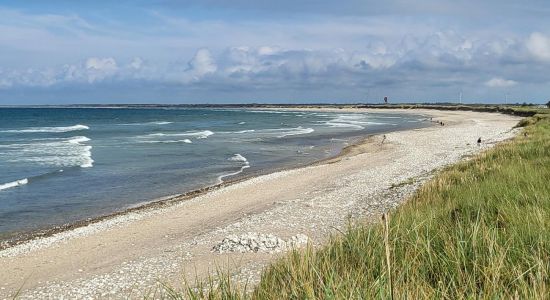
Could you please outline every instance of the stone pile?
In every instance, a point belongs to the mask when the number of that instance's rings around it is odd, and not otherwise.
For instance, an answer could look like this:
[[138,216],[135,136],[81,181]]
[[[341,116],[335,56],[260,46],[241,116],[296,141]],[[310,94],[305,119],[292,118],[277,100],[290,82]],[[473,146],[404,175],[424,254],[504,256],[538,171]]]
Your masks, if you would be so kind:
[[223,253],[238,252],[242,253],[257,252],[273,253],[280,252],[303,246],[308,243],[308,238],[306,235],[300,234],[293,236],[286,241],[278,237],[271,234],[247,233],[239,236],[234,235],[226,236],[220,243],[213,247],[213,252]]

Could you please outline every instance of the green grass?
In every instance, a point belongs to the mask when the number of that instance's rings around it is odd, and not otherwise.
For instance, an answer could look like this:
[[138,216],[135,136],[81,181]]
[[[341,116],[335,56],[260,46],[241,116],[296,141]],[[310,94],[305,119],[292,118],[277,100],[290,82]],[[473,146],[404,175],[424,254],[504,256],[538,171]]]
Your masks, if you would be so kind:
[[[390,278],[395,298],[404,299],[428,298],[449,299],[479,298],[486,299],[533,298],[550,299],[550,116],[543,110],[524,123],[526,136],[521,135],[509,142],[502,144],[471,159],[445,169],[426,184],[406,203],[390,214],[387,245],[384,238],[386,231],[382,223],[351,225],[345,234],[333,236],[325,246],[317,250],[310,248],[290,253],[267,268],[262,275],[261,282],[248,294],[241,287],[232,286],[230,277],[222,277],[220,285],[212,285],[200,294],[191,290],[169,296],[195,298],[230,299],[386,299],[391,297]],[[387,271],[386,245],[389,249],[391,273]]]

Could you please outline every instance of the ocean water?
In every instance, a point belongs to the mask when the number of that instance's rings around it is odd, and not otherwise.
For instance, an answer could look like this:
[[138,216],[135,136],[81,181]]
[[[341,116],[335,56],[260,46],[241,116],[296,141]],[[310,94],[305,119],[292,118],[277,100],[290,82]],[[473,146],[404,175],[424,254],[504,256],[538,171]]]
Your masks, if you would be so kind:
[[107,108],[0,108],[0,238],[7,238],[16,234],[104,215],[156,199],[216,184],[239,177],[305,164],[335,155],[344,147],[359,137],[370,134],[428,126],[423,116],[411,115],[252,110],[238,109],[180,109],[166,107],[161,109]]

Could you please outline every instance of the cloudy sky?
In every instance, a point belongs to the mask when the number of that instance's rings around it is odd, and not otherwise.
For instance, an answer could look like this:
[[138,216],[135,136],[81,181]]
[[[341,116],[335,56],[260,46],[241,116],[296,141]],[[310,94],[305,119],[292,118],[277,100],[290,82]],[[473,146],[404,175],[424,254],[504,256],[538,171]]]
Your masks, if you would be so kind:
[[511,102],[526,102],[546,103],[550,97],[550,3],[546,0],[461,0],[383,1],[361,0],[320,1],[306,0],[205,0],[201,1],[149,0],[85,1],[2,0],[0,4],[0,104],[115,103],[176,103],[307,102],[375,102],[387,95],[391,101],[410,102],[457,101],[461,92],[464,102]]

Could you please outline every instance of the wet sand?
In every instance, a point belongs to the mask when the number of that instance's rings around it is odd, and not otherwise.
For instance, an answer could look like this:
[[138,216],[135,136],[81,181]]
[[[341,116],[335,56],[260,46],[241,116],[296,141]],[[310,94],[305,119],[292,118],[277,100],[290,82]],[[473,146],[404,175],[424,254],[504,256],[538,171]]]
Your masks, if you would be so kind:
[[[184,277],[192,280],[197,276],[201,277],[218,268],[230,268],[237,279],[256,281],[262,267],[280,254],[274,253],[218,253],[210,250],[226,236],[243,234],[248,232],[272,234],[285,240],[297,234],[306,234],[314,245],[322,244],[329,234],[344,227],[349,219],[376,220],[381,213],[397,206],[437,169],[456,162],[514,135],[516,131],[511,129],[520,119],[509,115],[486,113],[422,110],[393,110],[375,112],[423,114],[444,122],[445,126],[435,125],[427,128],[389,133],[382,144],[382,136],[370,137],[358,144],[348,148],[338,157],[309,166],[255,177],[185,197],[185,202],[180,199],[106,218],[88,225],[56,233],[50,236],[29,241],[0,251],[0,299],[13,296],[19,289],[21,298],[51,297],[82,298],[92,297],[139,298],[160,281],[178,286]],[[370,111],[357,109],[338,109],[339,112]],[[478,136],[484,139],[482,147],[476,144]]]

